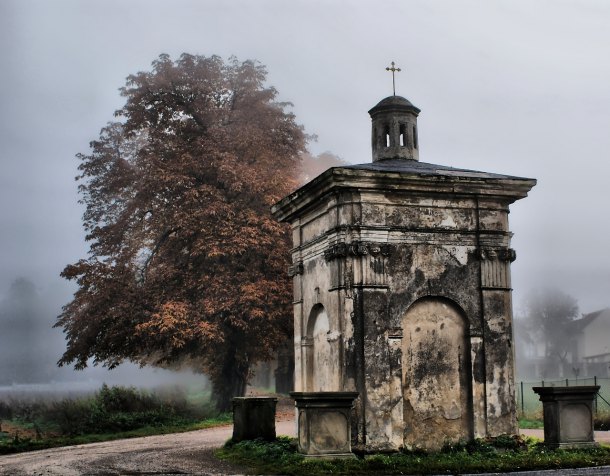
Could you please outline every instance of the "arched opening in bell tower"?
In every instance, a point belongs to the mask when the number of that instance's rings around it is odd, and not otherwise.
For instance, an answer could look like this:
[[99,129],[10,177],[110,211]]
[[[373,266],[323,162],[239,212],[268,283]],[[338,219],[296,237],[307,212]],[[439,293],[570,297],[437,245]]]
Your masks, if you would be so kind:
[[391,139],[390,132],[390,128],[387,124],[384,129],[385,139],[385,147],[388,148],[391,146]]
[[416,149],[418,148],[418,144],[417,129],[416,125],[414,124],[412,128],[413,138],[413,142],[415,150]]
[[407,146],[408,141],[407,143],[406,125],[404,124],[400,124],[399,133],[400,142],[400,146],[403,147]]

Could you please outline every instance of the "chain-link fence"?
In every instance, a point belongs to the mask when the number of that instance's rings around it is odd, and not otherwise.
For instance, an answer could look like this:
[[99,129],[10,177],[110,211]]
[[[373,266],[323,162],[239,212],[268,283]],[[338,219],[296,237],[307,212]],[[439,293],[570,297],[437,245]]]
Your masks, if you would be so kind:
[[518,411],[520,416],[536,416],[541,417],[542,413],[542,405],[537,394],[533,391],[533,387],[546,387],[584,386],[599,385],[600,389],[595,400],[595,413],[599,412],[610,413],[610,378],[605,378],[592,377],[588,378],[566,379],[531,381],[526,382],[522,381],[517,382],[516,391]]

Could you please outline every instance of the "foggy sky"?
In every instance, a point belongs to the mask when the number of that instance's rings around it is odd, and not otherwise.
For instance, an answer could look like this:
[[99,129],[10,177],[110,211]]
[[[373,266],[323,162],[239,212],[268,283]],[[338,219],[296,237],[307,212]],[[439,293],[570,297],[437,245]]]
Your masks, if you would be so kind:
[[268,82],[278,88],[281,100],[293,101],[296,117],[319,141],[310,145],[314,154],[329,150],[351,163],[370,162],[370,119],[366,111],[391,92],[391,75],[384,70],[394,60],[403,71],[396,76],[397,92],[419,106],[420,161],[539,179],[529,197],[511,206],[510,222],[518,257],[512,268],[516,309],[531,286],[557,285],[577,299],[583,313],[610,306],[609,199],[610,93],[610,3],[602,0],[419,1],[223,0],[72,0],[0,0],[0,295],[18,275],[28,277],[39,286],[69,296],[72,288],[58,276],[65,265],[86,256],[76,185],[76,153],[85,151],[123,102],[117,91],[127,75],[150,68],[150,63],[162,52],[176,58],[181,52],[258,60],[269,68]]

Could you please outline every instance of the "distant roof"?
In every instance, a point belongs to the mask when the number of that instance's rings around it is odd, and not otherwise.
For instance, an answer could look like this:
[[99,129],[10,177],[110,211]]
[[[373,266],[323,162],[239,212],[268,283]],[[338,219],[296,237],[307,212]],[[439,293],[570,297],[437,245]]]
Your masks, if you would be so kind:
[[413,160],[397,159],[387,159],[375,162],[337,167],[338,168],[375,171],[380,172],[392,172],[404,174],[416,174],[422,176],[451,176],[468,178],[495,179],[511,179],[524,180],[520,177],[465,169],[456,168]]
[[595,320],[596,318],[605,313],[610,313],[610,308],[604,308],[606,309],[599,310],[588,314],[584,314],[582,318],[571,321],[575,331],[581,331]]

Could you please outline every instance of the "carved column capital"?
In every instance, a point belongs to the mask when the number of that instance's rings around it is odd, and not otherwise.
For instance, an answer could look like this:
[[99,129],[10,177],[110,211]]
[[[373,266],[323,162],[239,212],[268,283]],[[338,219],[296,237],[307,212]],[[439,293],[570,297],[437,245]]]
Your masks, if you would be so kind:
[[516,257],[516,253],[514,249],[510,248],[502,248],[498,249],[488,248],[481,248],[479,251],[479,256],[481,260],[493,261],[494,260],[507,262],[511,262],[515,261]]
[[304,266],[302,261],[300,261],[288,267],[288,275],[289,277],[293,277],[297,275],[302,275],[304,271]]
[[359,241],[354,241],[350,243],[337,243],[329,246],[324,252],[325,259],[328,261],[349,256],[363,256],[367,255],[378,256],[380,255],[386,257],[392,253],[394,246],[388,243],[367,242]]

